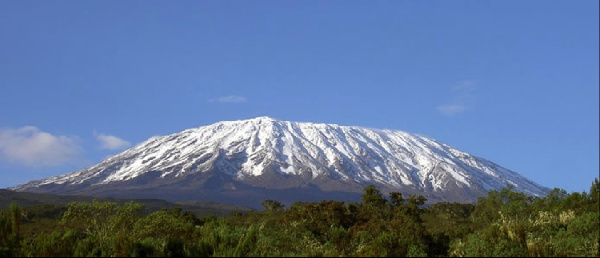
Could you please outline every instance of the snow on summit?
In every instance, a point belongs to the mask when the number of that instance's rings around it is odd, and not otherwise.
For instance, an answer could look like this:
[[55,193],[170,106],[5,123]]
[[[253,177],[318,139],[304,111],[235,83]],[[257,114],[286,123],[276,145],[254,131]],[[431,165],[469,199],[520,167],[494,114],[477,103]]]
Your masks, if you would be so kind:
[[371,129],[353,126],[283,121],[267,117],[258,117],[249,120],[224,121],[164,136],[154,137],[132,148],[88,168],[67,174],[30,182],[13,188],[17,190],[27,191],[46,185],[74,185],[83,184],[97,186],[132,180],[152,172],[159,178],[183,179],[196,174],[216,172],[229,176],[240,182],[272,173],[300,177],[308,181],[326,178],[366,185],[372,183],[399,189],[408,188],[426,192],[442,192],[452,189],[477,189],[484,191],[503,188],[510,183],[517,190],[533,195],[544,195],[548,189],[490,161],[476,157],[429,138],[400,131]]

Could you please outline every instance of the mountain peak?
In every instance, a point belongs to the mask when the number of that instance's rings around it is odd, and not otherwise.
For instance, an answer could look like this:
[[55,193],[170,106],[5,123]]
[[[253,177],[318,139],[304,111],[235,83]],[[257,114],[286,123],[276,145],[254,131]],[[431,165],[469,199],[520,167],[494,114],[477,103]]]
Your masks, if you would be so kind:
[[31,182],[15,187],[16,190],[23,190],[83,192],[90,191],[112,193],[116,185],[132,189],[168,188],[177,193],[180,189],[170,189],[175,185],[183,185],[185,189],[207,190],[201,187],[197,189],[190,186],[202,181],[203,187],[216,181],[229,190],[244,187],[251,189],[293,188],[313,186],[322,191],[360,191],[363,185],[376,184],[390,191],[399,191],[423,194],[451,201],[472,201],[492,190],[497,190],[509,184],[514,185],[516,190],[533,195],[544,195],[547,189],[513,172],[487,160],[476,157],[431,139],[399,131],[381,130],[330,124],[301,123],[282,121],[266,116],[251,119],[221,122],[149,140],[89,168],[63,175]]
[[261,116],[251,119],[250,120],[268,121],[278,121],[278,120],[268,116]]
[[280,120],[267,116],[260,116],[253,118],[245,119],[230,121],[231,122],[256,122],[254,123],[263,122],[273,122],[278,121]]
[[[265,124],[277,122],[283,122],[279,120],[268,116],[260,116],[258,117],[251,118],[245,119],[233,120],[217,122],[213,124],[207,126],[221,125],[225,125],[230,126],[234,125],[247,124],[261,124],[265,123]],[[198,129],[205,127],[203,126]]]

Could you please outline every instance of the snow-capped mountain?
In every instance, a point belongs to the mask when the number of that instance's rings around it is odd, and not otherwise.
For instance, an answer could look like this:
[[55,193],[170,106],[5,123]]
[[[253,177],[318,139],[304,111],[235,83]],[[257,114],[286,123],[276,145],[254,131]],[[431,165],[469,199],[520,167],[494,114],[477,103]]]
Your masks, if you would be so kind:
[[345,192],[357,194],[368,184],[374,184],[386,192],[393,191],[422,194],[433,200],[464,201],[473,201],[490,190],[502,188],[510,184],[517,190],[532,195],[544,195],[550,190],[490,161],[474,156],[428,138],[400,131],[373,129],[351,126],[282,121],[267,117],[260,117],[248,120],[225,121],[164,136],[154,137],[132,148],[85,169],[16,186],[13,190],[58,193],[75,193],[172,199],[213,199],[217,201],[240,203],[236,198],[274,198],[281,197],[289,202],[297,200],[328,199],[344,196]]

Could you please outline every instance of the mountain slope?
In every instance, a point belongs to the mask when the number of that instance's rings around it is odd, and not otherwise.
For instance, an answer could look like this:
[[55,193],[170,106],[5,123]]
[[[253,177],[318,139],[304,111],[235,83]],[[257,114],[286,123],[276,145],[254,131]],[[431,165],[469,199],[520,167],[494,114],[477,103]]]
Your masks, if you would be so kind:
[[[532,195],[544,195],[548,189],[492,162],[455,149],[449,146],[424,137],[399,131],[370,129],[360,127],[280,121],[265,116],[252,119],[236,121],[225,121],[165,136],[155,137],[89,168],[67,174],[30,182],[13,188],[19,191],[28,191],[62,193],[88,193],[102,195],[123,193],[138,194],[157,192],[172,199],[189,199],[195,196],[233,196],[224,199],[236,198],[236,191],[244,197],[251,196],[262,189],[275,189],[291,191],[290,196],[307,194],[308,190],[322,193],[326,199],[328,194],[357,193],[367,184],[374,184],[386,191],[397,191],[423,194],[435,199],[454,201],[471,201],[493,189],[499,189],[509,184],[514,185],[516,190]],[[264,198],[266,194],[260,194],[255,198]]]
[[22,207],[29,207],[45,205],[54,205],[60,207],[66,207],[67,204],[74,202],[91,202],[95,200],[105,202],[115,202],[121,204],[127,203],[132,201],[141,204],[149,211],[157,211],[163,209],[170,209],[179,206],[182,210],[192,212],[198,216],[206,216],[210,215],[221,216],[225,216],[229,215],[234,211],[248,211],[252,209],[241,206],[234,206],[210,202],[183,202],[173,203],[162,200],[154,199],[118,199],[105,197],[101,198],[89,196],[73,195],[60,195],[37,193],[21,192],[17,192],[5,189],[0,189],[0,210],[8,210],[10,205],[14,203]]

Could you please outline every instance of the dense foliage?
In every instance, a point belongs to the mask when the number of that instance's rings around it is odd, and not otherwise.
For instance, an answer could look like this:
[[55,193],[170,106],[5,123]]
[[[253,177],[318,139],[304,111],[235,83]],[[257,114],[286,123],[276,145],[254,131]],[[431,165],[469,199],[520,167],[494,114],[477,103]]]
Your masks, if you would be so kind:
[[149,212],[142,205],[132,202],[121,205],[110,202],[73,202],[66,206],[46,205],[24,208],[14,204],[7,210],[0,211],[0,256],[133,256],[137,257],[174,256],[372,256],[588,256],[599,256],[600,202],[600,185],[597,178],[588,193],[570,193],[556,188],[544,198],[534,198],[515,191],[510,187],[491,192],[478,200],[476,204],[438,203],[424,208],[425,199],[421,196],[404,196],[400,193],[391,193],[387,198],[374,186],[365,187],[361,203],[346,203],[338,201],[323,201],[316,203],[294,203],[288,208],[274,199],[263,201],[264,211],[234,212],[229,217],[197,216],[178,208]]

